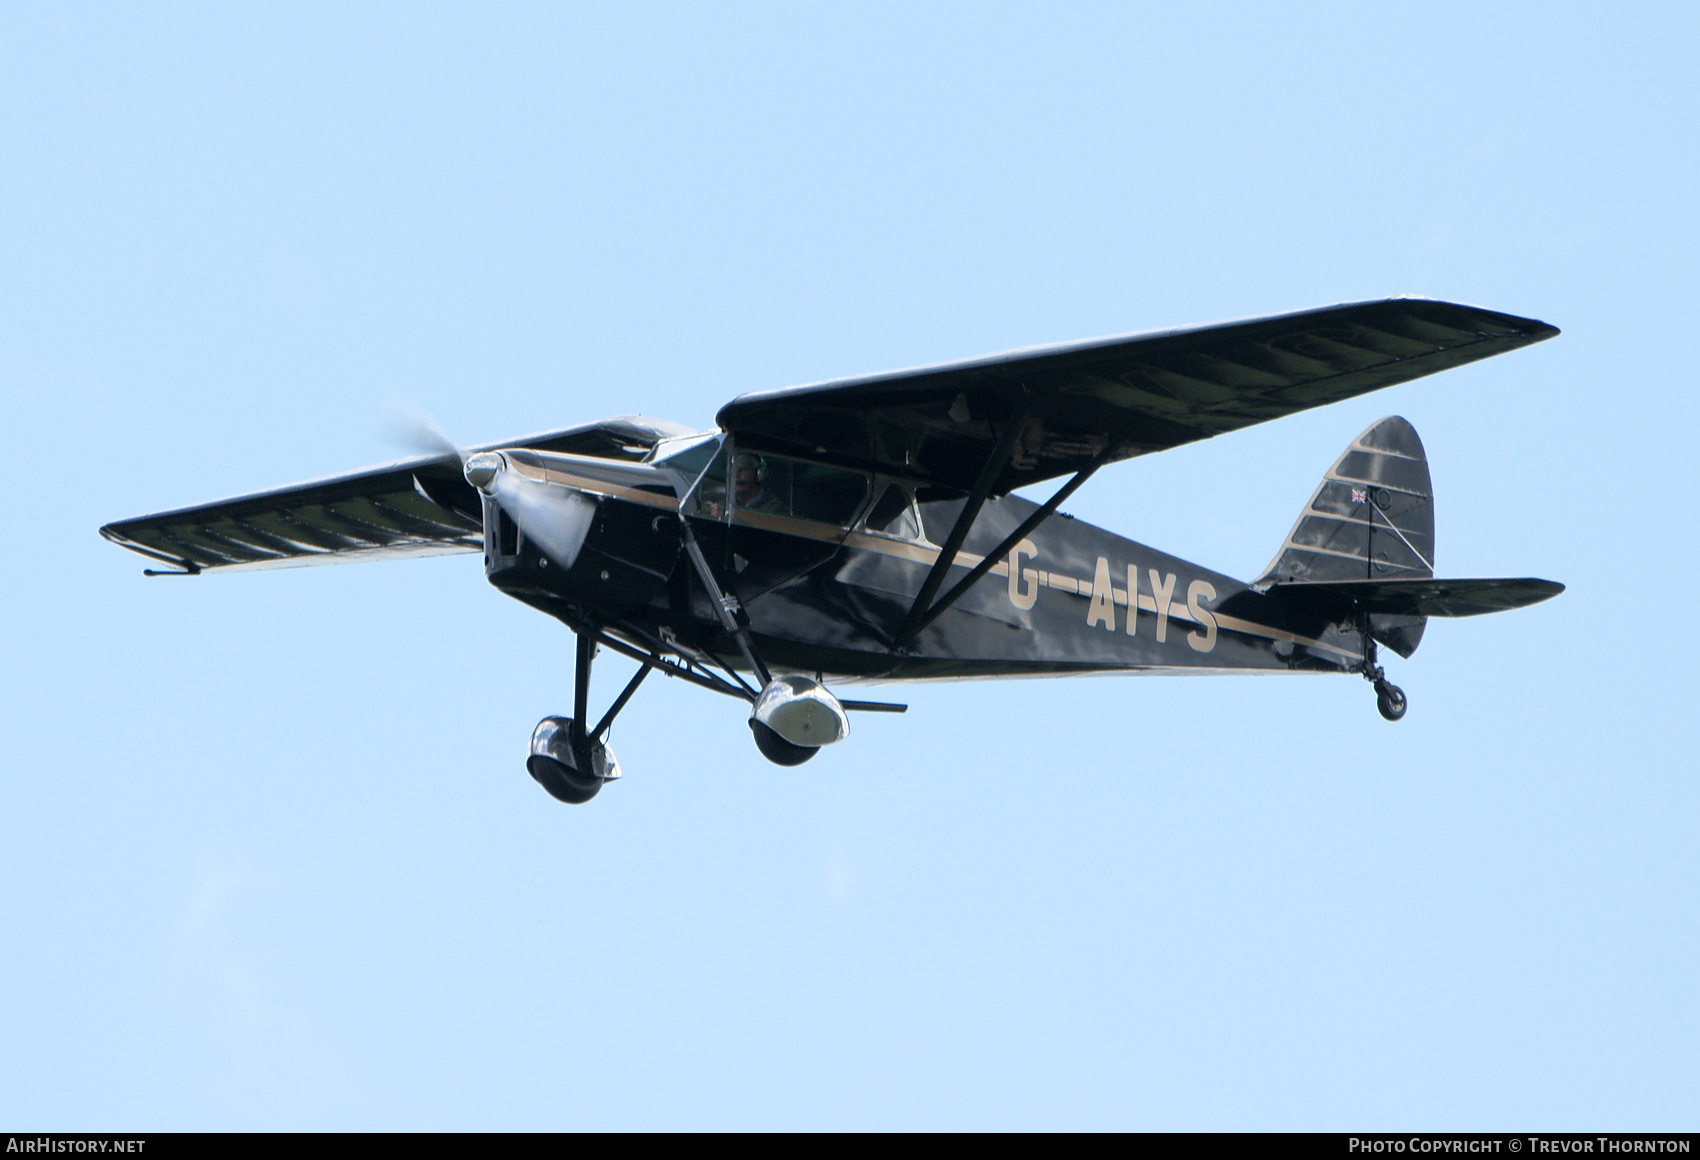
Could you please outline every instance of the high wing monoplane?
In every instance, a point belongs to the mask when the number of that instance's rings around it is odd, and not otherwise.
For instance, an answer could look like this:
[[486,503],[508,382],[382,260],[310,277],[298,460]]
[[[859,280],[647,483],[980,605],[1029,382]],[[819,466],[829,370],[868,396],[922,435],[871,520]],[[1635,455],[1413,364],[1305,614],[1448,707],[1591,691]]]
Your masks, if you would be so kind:
[[[722,407],[710,432],[632,416],[479,448],[424,456],[333,478],[107,525],[101,534],[168,567],[148,574],[192,574],[418,554],[482,551],[488,582],[570,627],[577,639],[573,714],[544,718],[532,736],[527,770],[556,799],[581,804],[621,773],[605,739],[610,725],[652,671],[745,702],[758,750],[776,764],[797,765],[849,735],[849,712],[903,711],[905,706],[839,697],[845,682],[1120,672],[1322,671],[1360,675],[1373,684],[1382,716],[1398,721],[1408,704],[1377,662],[1379,646],[1411,657],[1430,617],[1460,617],[1520,607],[1557,595],[1563,585],[1538,579],[1437,579],[1431,481],[1421,440],[1404,418],[1384,418],[1357,437],[1328,471],[1262,576],[1244,583],[1066,516],[1057,507],[1101,468],[1479,360],[1557,335],[1546,323],[1441,301],[1404,298],[1336,306],[1265,318],[1082,341],[742,396]],[[628,685],[592,725],[588,678],[599,645],[639,664]],[[1063,481],[1043,504],[1011,493],[1048,480]]]

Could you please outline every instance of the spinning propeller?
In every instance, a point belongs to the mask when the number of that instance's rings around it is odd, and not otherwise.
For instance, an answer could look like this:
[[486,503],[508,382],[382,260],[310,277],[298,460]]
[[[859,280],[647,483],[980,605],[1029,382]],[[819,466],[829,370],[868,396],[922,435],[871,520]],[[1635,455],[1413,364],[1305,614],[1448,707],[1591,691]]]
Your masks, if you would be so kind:
[[495,501],[512,520],[526,539],[538,546],[548,560],[562,568],[571,568],[576,561],[597,511],[597,504],[584,493],[566,486],[532,479],[517,471],[502,452],[479,452],[463,460],[463,472],[468,482]]
[[420,451],[451,456],[458,461],[469,484],[493,499],[514,523],[526,540],[536,545],[551,563],[567,570],[576,562],[597,511],[597,503],[584,493],[567,486],[531,478],[521,472],[499,451],[466,452],[447,436],[432,417],[410,401],[399,397],[390,400],[388,432],[392,440]]

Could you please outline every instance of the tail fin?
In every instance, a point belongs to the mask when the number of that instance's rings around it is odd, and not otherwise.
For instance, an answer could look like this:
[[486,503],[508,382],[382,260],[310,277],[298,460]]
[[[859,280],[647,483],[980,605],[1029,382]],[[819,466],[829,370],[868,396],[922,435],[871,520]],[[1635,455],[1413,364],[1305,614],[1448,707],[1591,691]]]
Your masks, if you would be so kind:
[[[1386,417],[1357,438],[1326,475],[1255,588],[1264,592],[1276,584],[1433,578],[1434,528],[1432,490],[1425,452],[1414,428],[1402,417]],[[1369,615],[1371,636],[1402,656],[1409,657],[1420,643],[1427,617],[1373,612]]]

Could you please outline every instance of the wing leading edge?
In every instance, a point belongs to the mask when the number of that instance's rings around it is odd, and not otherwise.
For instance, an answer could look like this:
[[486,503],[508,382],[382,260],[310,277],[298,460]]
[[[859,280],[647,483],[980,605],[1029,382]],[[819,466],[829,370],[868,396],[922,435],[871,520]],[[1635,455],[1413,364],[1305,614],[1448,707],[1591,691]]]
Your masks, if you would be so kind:
[[1419,298],[1401,298],[1319,308],[1291,314],[1022,349],[973,359],[740,396],[721,409],[716,422],[746,446],[872,468],[965,491],[972,488],[1009,424],[1020,424],[1012,449],[992,488],[992,495],[1108,462],[1163,450],[1352,397],[1544,340],[1560,332],[1546,323],[1465,305]]

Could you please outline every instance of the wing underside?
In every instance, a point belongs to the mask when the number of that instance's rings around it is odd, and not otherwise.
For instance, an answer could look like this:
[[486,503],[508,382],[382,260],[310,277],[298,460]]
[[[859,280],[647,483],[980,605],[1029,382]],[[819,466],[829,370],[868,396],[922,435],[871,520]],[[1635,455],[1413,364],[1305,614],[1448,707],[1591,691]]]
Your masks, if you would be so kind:
[[1335,306],[1286,315],[1020,350],[958,362],[742,396],[721,409],[717,422],[745,446],[868,467],[962,491],[971,488],[1010,424],[1019,426],[992,494],[1081,470],[1087,466],[1171,448],[1485,358],[1558,334],[1545,323],[1460,304],[1404,298]]
[[[105,538],[180,571],[251,569],[359,561],[380,558],[482,551],[483,543],[481,504],[476,491],[463,479],[458,459],[450,454],[412,459],[344,475],[189,508],[112,523],[99,529]],[[632,461],[644,458],[660,439],[690,433],[686,427],[648,418],[626,417],[497,444],[491,447],[518,447]]]
[[190,573],[215,568],[255,568],[356,561],[375,557],[481,551],[482,525],[475,500],[459,495],[448,473],[459,467],[451,457],[382,469],[107,525],[100,532],[109,540]]

